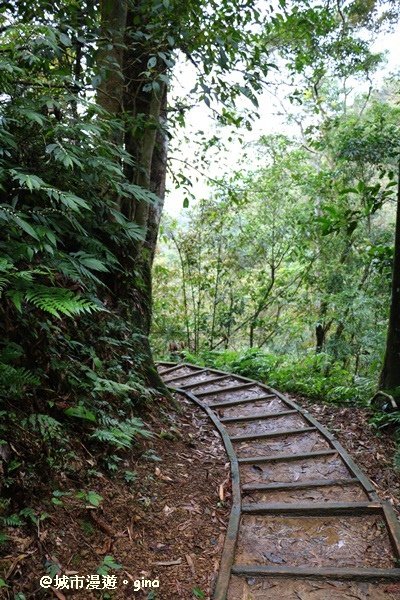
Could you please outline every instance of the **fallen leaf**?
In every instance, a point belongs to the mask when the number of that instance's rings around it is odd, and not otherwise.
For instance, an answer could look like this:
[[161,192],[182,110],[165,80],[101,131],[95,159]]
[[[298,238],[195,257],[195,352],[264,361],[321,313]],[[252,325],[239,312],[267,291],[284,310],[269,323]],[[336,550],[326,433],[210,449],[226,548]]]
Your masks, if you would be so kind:
[[188,564],[192,572],[193,576],[196,576],[196,571],[194,563],[192,557],[188,554],[186,554],[185,557]]

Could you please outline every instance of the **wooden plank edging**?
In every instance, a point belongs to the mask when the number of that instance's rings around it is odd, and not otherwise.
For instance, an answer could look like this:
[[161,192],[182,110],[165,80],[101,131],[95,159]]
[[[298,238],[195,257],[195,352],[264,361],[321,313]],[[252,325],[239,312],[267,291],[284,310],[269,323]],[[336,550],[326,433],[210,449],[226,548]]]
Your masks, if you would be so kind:
[[[208,371],[233,376],[243,381],[256,385],[274,395],[289,407],[296,410],[311,424],[315,427],[328,442],[333,447],[337,450],[343,460],[351,473],[359,480],[362,486],[372,500],[377,500],[378,498],[375,488],[370,481],[347,453],[343,447],[332,434],[304,409],[281,393],[275,389],[262,383],[243,376],[225,372],[217,369],[209,368]],[[185,366],[194,368],[196,366],[189,363],[184,363]]]
[[247,577],[293,577],[319,579],[346,579],[371,580],[387,579],[396,580],[400,579],[400,568],[395,568],[389,569],[353,567],[320,567],[316,566],[315,568],[305,567],[275,566],[243,565],[234,565],[232,568],[232,574]]
[[241,495],[239,467],[237,457],[228,433],[215,414],[204,404],[191,393],[186,390],[172,387],[169,388],[173,391],[185,396],[205,411],[220,434],[231,465],[232,495],[232,503],[231,510],[221,558],[219,571],[213,594],[213,600],[226,600],[231,574],[239,531],[241,512]]
[[288,503],[268,503],[262,502],[242,505],[242,513],[245,514],[289,516],[335,516],[346,515],[357,516],[361,514],[380,514],[383,518],[383,508],[381,503],[377,502],[336,502],[316,503],[310,502]]

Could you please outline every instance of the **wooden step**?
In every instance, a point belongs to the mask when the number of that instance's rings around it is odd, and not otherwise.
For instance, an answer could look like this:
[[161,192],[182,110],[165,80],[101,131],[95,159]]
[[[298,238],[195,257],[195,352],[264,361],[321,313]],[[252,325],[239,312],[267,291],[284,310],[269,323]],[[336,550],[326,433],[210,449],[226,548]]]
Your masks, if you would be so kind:
[[305,502],[303,503],[262,503],[246,504],[242,505],[242,514],[273,515],[295,515],[297,516],[350,515],[375,514],[383,511],[382,505],[378,502],[336,502],[316,503]]
[[377,580],[381,579],[400,580],[400,568],[394,568],[390,569],[368,568],[344,567],[316,567],[312,568],[308,567],[272,566],[246,565],[233,565],[232,570],[232,574],[246,577],[288,577],[293,578],[334,579]]
[[239,464],[254,464],[267,462],[290,461],[294,461],[299,460],[316,458],[335,455],[340,456],[336,450],[322,450],[313,452],[292,454],[274,454],[263,456],[256,456],[252,457],[238,458]]
[[185,364],[181,363],[182,364],[177,364],[166,369],[160,373],[160,376],[162,376],[170,373],[180,368],[182,368],[186,366]]
[[208,380],[205,380],[187,384],[180,386],[180,389],[186,389],[203,386],[205,385],[209,385],[216,382],[221,381],[225,379],[232,378],[228,375],[222,375],[224,376],[220,376],[212,378]]
[[250,441],[251,440],[264,439],[282,436],[287,436],[301,434],[313,431],[317,431],[317,427],[306,427],[304,428],[292,429],[280,430],[272,432],[255,434],[246,434],[238,436],[231,436],[231,441],[234,442]]
[[164,383],[170,383],[170,382],[188,378],[196,376],[200,374],[208,371],[208,369],[203,368],[205,369],[199,369],[198,371],[172,377],[165,380],[164,379]]
[[296,414],[301,414],[297,410],[293,409],[289,409],[291,410],[287,410],[274,413],[264,413],[252,415],[246,415],[235,417],[224,417],[219,420],[224,424],[228,423],[243,422],[258,420],[263,420],[267,419],[274,418]]
[[253,398],[237,399],[227,401],[217,402],[212,403],[208,405],[211,409],[217,408],[221,408],[234,406],[247,403],[265,400],[278,399],[275,394],[265,394],[261,396]]
[[302,489],[327,486],[344,486],[357,484],[361,485],[357,478],[350,478],[348,479],[307,480],[303,481],[280,483],[264,484],[258,483],[244,484],[241,489],[246,492],[257,491],[280,491]]
[[251,387],[253,387],[257,384],[251,383],[242,383],[240,384],[223,388],[218,388],[215,390],[204,391],[196,393],[196,397],[200,397],[219,394],[242,390]]

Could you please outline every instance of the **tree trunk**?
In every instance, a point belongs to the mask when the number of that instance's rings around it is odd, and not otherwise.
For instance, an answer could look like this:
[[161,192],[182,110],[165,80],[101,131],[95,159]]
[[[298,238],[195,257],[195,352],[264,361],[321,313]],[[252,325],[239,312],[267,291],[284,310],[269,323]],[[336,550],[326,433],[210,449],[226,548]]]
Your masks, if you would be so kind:
[[101,80],[98,92],[98,102],[112,118],[121,117],[121,127],[113,138],[114,142],[125,149],[131,156],[132,164],[124,167],[130,182],[153,192],[159,197],[153,204],[139,200],[134,196],[116,200],[121,211],[127,219],[134,222],[143,229],[143,240],[133,241],[116,252],[123,271],[108,284],[113,291],[116,307],[122,317],[128,320],[136,331],[140,352],[145,356],[147,380],[158,387],[160,382],[155,370],[148,338],[150,332],[152,299],[151,272],[165,192],[166,162],[167,145],[163,125],[166,117],[167,87],[165,83],[146,91],[142,75],[149,58],[145,47],[132,43],[131,28],[138,13],[142,17],[139,4],[135,9],[125,0],[101,0],[101,40],[98,58],[98,63]]
[[395,237],[391,300],[390,311],[385,356],[379,384],[381,389],[389,391],[398,398],[400,397],[400,161],[399,164],[399,177],[397,195],[397,207]]
[[213,346],[215,333],[216,319],[217,307],[219,302],[218,298],[219,290],[220,277],[222,268],[221,254],[222,248],[222,241],[219,237],[218,242],[217,264],[216,277],[214,288],[214,293],[212,303],[212,317],[210,338],[209,343],[209,347],[212,348]]
[[316,340],[316,354],[323,352],[324,347],[326,339],[326,335],[330,327],[332,322],[324,323],[327,312],[328,307],[327,302],[323,300],[320,307],[319,314],[319,321],[316,326],[315,330]]
[[[127,0],[101,0],[101,38],[97,60],[97,64],[101,80],[98,90],[97,98],[98,104],[108,112],[111,117],[120,117],[124,111],[123,102],[124,81],[123,72],[124,50],[124,40],[127,23]],[[124,142],[124,134],[122,128],[114,133],[114,140],[117,145],[122,146]]]
[[171,236],[177,250],[179,258],[181,270],[182,290],[183,300],[184,314],[184,318],[186,334],[186,339],[187,349],[190,350],[191,348],[191,338],[189,322],[188,298],[186,282],[186,277],[187,277],[182,249],[174,236]]
[[323,350],[324,345],[325,341],[325,330],[322,324],[318,323],[316,326],[315,330],[316,340],[316,353],[321,353]]

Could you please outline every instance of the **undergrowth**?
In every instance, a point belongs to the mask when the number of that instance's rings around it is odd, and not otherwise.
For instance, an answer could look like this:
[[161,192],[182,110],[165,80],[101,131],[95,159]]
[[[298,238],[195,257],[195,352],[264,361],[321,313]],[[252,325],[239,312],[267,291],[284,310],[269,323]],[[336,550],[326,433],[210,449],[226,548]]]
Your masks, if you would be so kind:
[[[10,528],[23,530],[35,528],[42,518],[48,518],[47,512],[37,508],[43,505],[43,499],[51,498],[52,490],[59,490],[60,497],[78,490],[86,503],[93,504],[94,493],[92,489],[100,484],[115,476],[124,477],[124,466],[130,455],[138,460],[143,452],[141,441],[153,435],[147,423],[148,416],[158,406],[153,401],[161,394],[151,384],[148,349],[132,325],[115,312],[103,311],[94,319],[84,315],[77,320],[61,320],[54,317],[42,319],[40,346],[29,366],[26,340],[32,345],[34,341],[28,331],[29,312],[23,321],[26,337],[21,343],[6,341],[0,344],[0,468],[2,477],[0,503],[0,553],[11,552],[12,538]],[[50,511],[55,510],[61,501],[57,496]]]
[[[157,393],[153,388],[161,384],[154,369],[144,327],[146,291],[139,253],[146,232],[121,213],[120,202],[135,200],[150,204],[156,200],[154,195],[133,183],[125,168],[132,162],[126,151],[115,144],[115,136],[122,125],[92,100],[85,100],[73,74],[69,75],[70,57],[64,43],[68,36],[59,32],[49,12],[43,25],[7,24],[4,42],[4,63],[0,73],[0,82],[3,93],[0,109],[0,187],[2,195],[0,209],[0,514],[5,527],[32,526],[31,510],[55,489],[65,492],[69,486],[81,489],[83,494],[91,493],[91,479],[102,469],[112,473],[125,455],[142,439],[151,435],[145,419]],[[7,553],[7,530],[0,539]]]
[[187,360],[235,373],[263,382],[282,391],[300,394],[312,399],[339,405],[351,405],[366,406],[373,393],[373,381],[366,378],[356,378],[326,354],[311,354],[303,356],[294,356],[290,354],[271,354],[258,349],[249,349],[241,351],[235,351],[229,350],[216,352],[204,351],[196,356],[186,355]]

